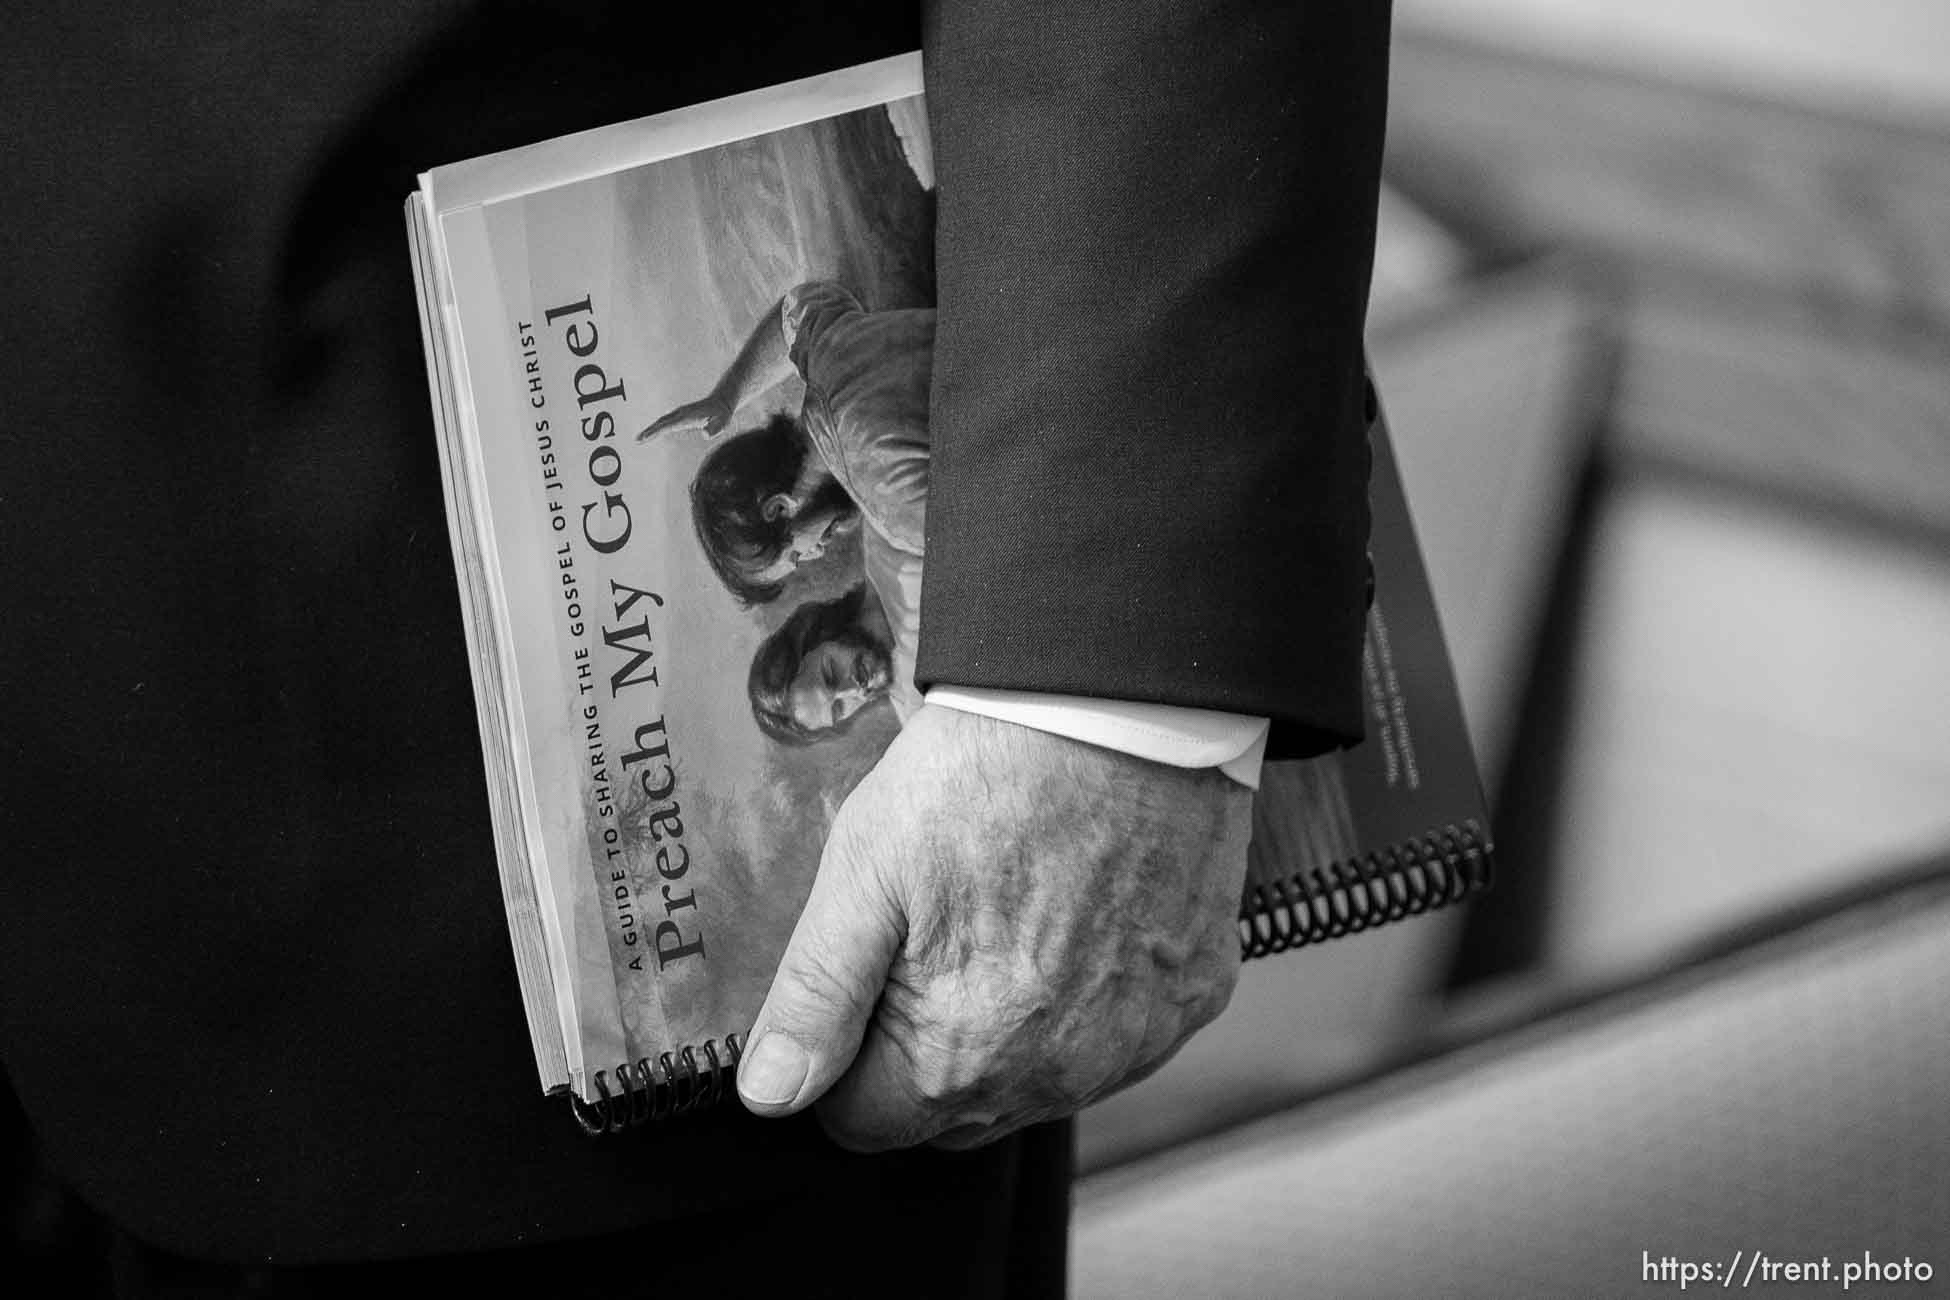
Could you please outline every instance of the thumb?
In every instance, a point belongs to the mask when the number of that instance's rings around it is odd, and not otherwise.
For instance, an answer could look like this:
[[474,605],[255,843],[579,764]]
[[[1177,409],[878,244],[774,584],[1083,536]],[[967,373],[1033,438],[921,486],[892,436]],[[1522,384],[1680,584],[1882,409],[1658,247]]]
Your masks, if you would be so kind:
[[750,1047],[738,1064],[737,1081],[742,1101],[755,1113],[771,1116],[795,1114],[823,1095],[847,1070],[855,1058],[905,932],[899,909],[878,882],[878,876],[858,856],[829,842],[812,889],[749,1037]]

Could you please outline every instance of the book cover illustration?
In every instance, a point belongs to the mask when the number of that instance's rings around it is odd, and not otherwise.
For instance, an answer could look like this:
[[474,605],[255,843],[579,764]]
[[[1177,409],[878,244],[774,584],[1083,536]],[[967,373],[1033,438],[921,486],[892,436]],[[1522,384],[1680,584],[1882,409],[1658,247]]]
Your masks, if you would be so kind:
[[760,1004],[810,884],[832,814],[912,710],[927,463],[925,414],[932,341],[932,183],[919,99],[906,99],[495,202],[448,234],[454,296],[474,405],[490,533],[507,602],[523,741],[544,860],[580,1026],[576,1090],[588,1098],[593,1071],[743,1030]]

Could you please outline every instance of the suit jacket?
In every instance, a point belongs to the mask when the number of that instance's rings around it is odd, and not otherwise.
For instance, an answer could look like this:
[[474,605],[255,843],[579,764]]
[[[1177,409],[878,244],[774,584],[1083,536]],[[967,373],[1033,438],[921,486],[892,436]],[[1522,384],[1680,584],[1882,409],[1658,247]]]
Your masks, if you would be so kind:
[[135,1234],[189,1253],[296,1260],[399,1254],[558,1238],[810,1188],[838,1203],[859,1181],[940,1176],[942,1156],[843,1157],[804,1122],[760,1125],[732,1109],[623,1139],[591,1143],[536,1088],[498,893],[399,203],[423,167],[927,45],[941,193],[935,460],[923,673],[934,680],[1143,698],[1272,714],[1292,747],[1319,747],[1355,732],[1364,460],[1360,342],[1385,82],[1386,7],[1367,3],[1247,4],[1232,0],[843,2],[753,7],[653,5],[172,6],[167,14],[96,1],[14,14],[7,57],[9,178],[1,202],[13,245],[4,357],[4,784],[0,983],[5,1067],[49,1161],[90,1200]]

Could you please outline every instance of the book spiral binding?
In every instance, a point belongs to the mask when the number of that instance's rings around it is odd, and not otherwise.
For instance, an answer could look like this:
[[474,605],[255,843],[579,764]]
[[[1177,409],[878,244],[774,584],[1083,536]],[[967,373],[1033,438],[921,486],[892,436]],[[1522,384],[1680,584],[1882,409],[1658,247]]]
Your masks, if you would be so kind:
[[1459,826],[1451,824],[1419,838],[1286,878],[1254,884],[1249,890],[1238,919],[1244,958],[1255,958],[1354,933],[1454,904],[1489,887],[1492,875],[1490,845],[1477,822],[1469,819]]
[[[1487,888],[1493,875],[1490,845],[1477,821],[1470,820],[1352,859],[1250,886],[1238,923],[1245,958],[1256,958],[1351,934],[1451,905]],[[593,1082],[600,1097],[593,1103],[568,1094],[579,1127],[592,1136],[619,1133],[656,1120],[707,1108],[729,1094],[743,1049],[738,1034],[726,1034],[721,1044],[710,1041],[617,1065],[613,1090],[608,1069],[596,1071]]]
[[568,1096],[578,1124],[590,1136],[619,1133],[652,1121],[707,1108],[729,1093],[743,1047],[736,1033],[725,1034],[721,1050],[713,1041],[662,1053],[653,1061],[647,1057],[619,1064],[614,1070],[618,1091],[611,1091],[607,1070],[598,1070],[592,1080],[599,1095],[595,1102],[586,1102],[571,1091]]

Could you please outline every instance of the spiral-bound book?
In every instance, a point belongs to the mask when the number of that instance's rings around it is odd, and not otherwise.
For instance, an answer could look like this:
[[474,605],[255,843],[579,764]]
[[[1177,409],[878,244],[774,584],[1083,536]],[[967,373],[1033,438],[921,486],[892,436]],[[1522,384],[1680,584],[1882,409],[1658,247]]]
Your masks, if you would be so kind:
[[[932,340],[934,176],[917,54],[431,170],[406,203],[450,525],[474,683],[501,882],[542,1088],[569,1094],[585,1127],[601,1132],[721,1099],[809,888],[831,817],[918,704],[912,678],[920,606]],[[1488,881],[1484,820],[1448,661],[1383,426],[1375,423],[1367,741],[1340,755],[1266,767],[1240,929],[1249,956],[1356,931],[1457,901]]]

